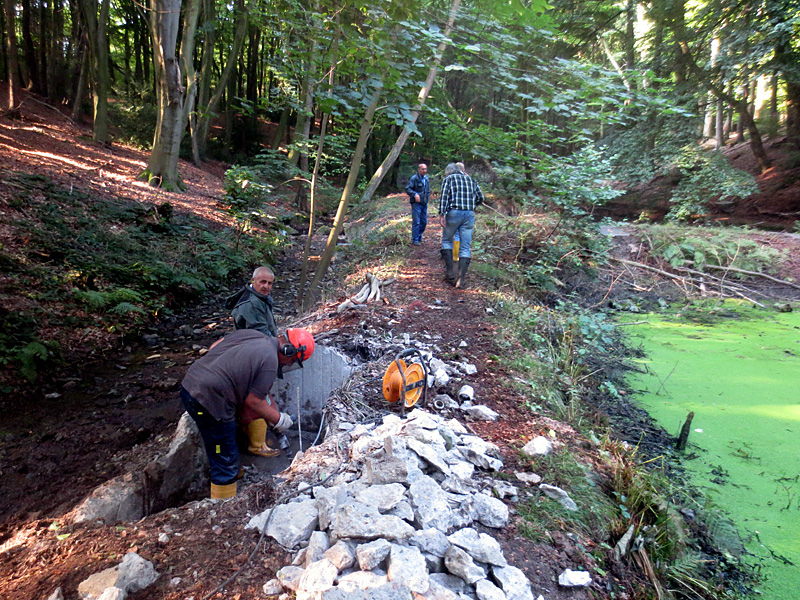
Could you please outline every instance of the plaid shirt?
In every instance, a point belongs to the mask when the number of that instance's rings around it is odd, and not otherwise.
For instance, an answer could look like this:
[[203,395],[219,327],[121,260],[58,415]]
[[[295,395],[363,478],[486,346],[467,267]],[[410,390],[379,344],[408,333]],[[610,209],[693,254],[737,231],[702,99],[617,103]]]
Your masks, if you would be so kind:
[[470,177],[463,173],[455,173],[446,177],[443,182],[439,205],[439,211],[440,215],[446,215],[449,210],[454,209],[459,210],[474,211],[476,207],[484,201],[484,196],[478,184]]

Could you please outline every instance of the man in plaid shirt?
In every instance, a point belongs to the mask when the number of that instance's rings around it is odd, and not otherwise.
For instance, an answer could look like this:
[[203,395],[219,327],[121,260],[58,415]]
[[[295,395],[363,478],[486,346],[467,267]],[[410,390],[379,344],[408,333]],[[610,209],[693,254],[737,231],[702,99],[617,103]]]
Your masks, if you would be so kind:
[[[478,184],[465,173],[459,170],[457,164],[451,163],[446,166],[439,203],[440,223],[443,228],[441,253],[447,268],[447,282],[455,282],[456,289],[464,287],[465,278],[469,265],[471,255],[470,251],[475,221],[474,209],[484,201],[484,196]],[[452,252],[455,233],[458,232],[460,240],[459,257],[459,272],[456,278]]]

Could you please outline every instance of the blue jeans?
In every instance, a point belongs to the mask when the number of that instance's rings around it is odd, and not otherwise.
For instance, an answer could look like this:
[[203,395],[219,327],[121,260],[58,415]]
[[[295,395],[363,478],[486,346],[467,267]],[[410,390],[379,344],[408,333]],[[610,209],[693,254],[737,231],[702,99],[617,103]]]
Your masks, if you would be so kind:
[[211,482],[217,485],[226,485],[232,483],[236,480],[239,469],[239,451],[236,441],[237,421],[224,422],[215,420],[202,405],[198,402],[181,386],[180,395],[182,402],[188,413],[196,423],[202,437],[210,466],[210,476]]
[[428,219],[427,212],[428,207],[427,203],[423,203],[411,202],[412,216],[412,232],[411,234],[412,242],[421,242],[422,239],[422,235],[426,229]]
[[460,238],[459,258],[470,258],[471,254],[470,250],[472,240],[475,221],[474,211],[470,211],[451,209],[446,216],[442,237],[442,249],[449,250],[453,249],[454,236],[458,234]]

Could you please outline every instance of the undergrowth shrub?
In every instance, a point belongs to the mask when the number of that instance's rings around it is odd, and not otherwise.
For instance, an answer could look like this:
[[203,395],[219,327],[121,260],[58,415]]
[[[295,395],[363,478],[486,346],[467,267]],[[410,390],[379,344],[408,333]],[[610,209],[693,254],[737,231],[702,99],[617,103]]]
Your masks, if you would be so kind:
[[[772,272],[775,265],[780,264],[784,253],[773,248],[742,238],[739,232],[720,229],[687,228],[673,227],[666,225],[650,225],[644,229],[653,254],[662,258],[675,267],[690,266],[701,271],[708,266],[726,266],[749,271]],[[737,279],[741,278],[745,275],[731,270],[726,276]]]
[[637,122],[615,132],[603,141],[602,150],[614,167],[614,174],[617,180],[626,182],[630,187],[650,182],[658,176],[665,176],[677,183],[672,187],[664,189],[671,207],[667,218],[682,221],[702,219],[707,210],[706,206],[710,202],[728,198],[743,198],[757,192],[757,186],[752,176],[731,166],[721,153],[700,147],[697,142],[698,117],[686,114],[677,113],[672,115],[648,113],[642,115]]
[[176,216],[164,205],[144,210],[140,205],[113,199],[94,197],[59,187],[45,177],[11,173],[8,178],[18,192],[13,200],[18,212],[2,224],[18,232],[25,244],[3,249],[7,259],[7,294],[24,294],[33,303],[18,311],[30,330],[29,335],[20,337],[24,328],[8,325],[14,336],[6,335],[0,343],[0,363],[15,366],[17,373],[29,380],[36,378],[42,364],[57,361],[58,349],[54,342],[42,341],[41,326],[38,314],[64,313],[68,315],[57,327],[100,328],[115,335],[130,335],[145,325],[224,283],[256,264],[271,260],[285,241],[278,234],[244,235],[231,229],[213,230],[201,219],[184,215]]
[[[0,365],[17,370],[24,379],[31,383],[35,381],[40,370],[59,363],[61,359],[61,349],[59,343],[53,340],[44,340],[38,337],[38,322],[30,315],[0,311]],[[0,386],[0,391],[8,392],[12,389],[7,386]]]

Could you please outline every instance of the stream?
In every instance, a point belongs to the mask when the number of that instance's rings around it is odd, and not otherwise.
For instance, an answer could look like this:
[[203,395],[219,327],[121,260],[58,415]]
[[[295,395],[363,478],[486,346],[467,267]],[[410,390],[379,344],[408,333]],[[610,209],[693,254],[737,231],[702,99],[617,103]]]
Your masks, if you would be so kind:
[[689,411],[694,413],[684,463],[695,485],[703,490],[711,503],[726,513],[738,528],[741,539],[749,555],[744,559],[760,568],[762,580],[759,590],[764,600],[795,600],[800,588],[800,396],[800,314],[757,311],[732,305],[723,307],[712,321],[700,315],[685,314],[676,318],[649,314],[647,322],[630,328],[634,342],[640,341],[647,357],[638,361],[650,374],[633,376],[630,381],[639,404],[668,431],[677,437]]

